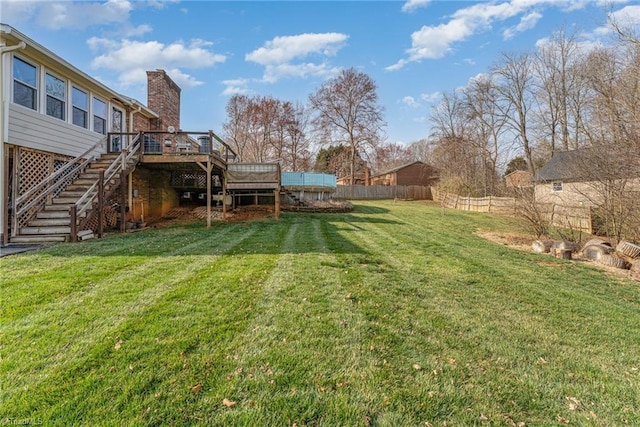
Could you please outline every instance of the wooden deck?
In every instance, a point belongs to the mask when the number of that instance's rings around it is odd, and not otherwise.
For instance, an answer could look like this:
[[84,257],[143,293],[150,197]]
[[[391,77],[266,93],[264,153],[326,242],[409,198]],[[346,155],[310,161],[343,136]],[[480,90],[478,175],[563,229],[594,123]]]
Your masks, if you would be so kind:
[[227,169],[227,163],[219,155],[197,152],[181,152],[177,153],[166,153],[148,154],[146,153],[141,156],[140,163],[149,165],[154,164],[179,164],[183,165],[187,163],[206,165],[209,161],[215,169],[219,169],[223,171]]

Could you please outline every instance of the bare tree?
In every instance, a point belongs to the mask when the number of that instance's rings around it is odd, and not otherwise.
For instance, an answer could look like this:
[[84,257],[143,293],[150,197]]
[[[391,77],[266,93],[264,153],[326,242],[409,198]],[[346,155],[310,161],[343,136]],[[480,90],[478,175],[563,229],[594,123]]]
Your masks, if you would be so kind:
[[640,34],[637,23],[632,22],[634,21],[630,15],[622,16],[613,12],[608,13],[608,22],[617,34],[622,42],[627,43],[635,44],[636,46],[640,46]]
[[396,143],[388,143],[386,144],[381,144],[374,149],[372,154],[369,157],[369,163],[373,172],[377,173],[411,162],[411,153],[406,146]]
[[299,104],[296,108],[289,102],[283,101],[270,97],[262,97],[258,96],[250,98],[243,95],[236,95],[231,98],[227,105],[227,120],[224,125],[226,137],[236,151],[241,161],[248,162],[259,162],[280,161],[284,170],[297,170],[302,166],[309,167],[311,156],[306,131],[308,119],[303,106]]
[[238,156],[238,161],[245,161],[248,138],[247,131],[249,118],[247,113],[250,103],[250,99],[244,95],[234,95],[229,100],[226,107],[227,120],[223,125],[223,131],[226,139]]
[[[549,138],[550,147],[552,152],[558,148],[558,133],[562,150],[570,149],[570,121],[576,123],[578,119],[571,120],[570,116],[572,112],[579,114],[580,109],[570,108],[570,104],[573,98],[573,105],[579,108],[580,104],[575,102],[574,92],[580,93],[577,85],[581,82],[572,68],[577,59],[578,46],[573,35],[568,35],[562,30],[553,34],[549,41],[541,46],[536,53],[534,64],[538,80],[536,92],[541,110],[539,117],[544,124]],[[577,137],[573,137],[574,143],[572,148],[577,148]]]
[[493,68],[493,73],[498,79],[497,90],[501,98],[500,106],[502,115],[507,126],[514,132],[529,166],[529,171],[535,174],[535,167],[533,157],[533,147],[530,141],[528,128],[531,110],[533,106],[533,89],[534,79],[532,67],[532,58],[530,54],[525,53],[519,55],[503,54],[502,60]]
[[285,129],[288,141],[286,159],[290,170],[293,171],[303,170],[309,167],[311,162],[310,141],[307,134],[309,123],[309,112],[302,103],[298,103],[294,105],[289,104],[284,108],[284,112],[286,127]]
[[440,171],[440,185],[445,191],[468,195],[479,195],[482,181],[481,174],[481,154],[479,148],[473,141],[476,136],[474,128],[471,124],[465,98],[460,92],[443,93],[440,103],[434,106],[430,118],[432,125],[431,141],[433,148],[432,154],[433,166]]
[[466,114],[473,127],[475,135],[474,140],[481,156],[483,169],[482,178],[483,187],[485,196],[495,194],[498,177],[498,161],[501,151],[506,120],[504,116],[499,114],[498,97],[497,89],[490,76],[482,75],[470,81],[469,85],[464,90]]
[[419,140],[411,142],[408,147],[411,156],[411,160],[418,161],[428,164],[433,164],[433,146],[427,137]]
[[355,182],[356,160],[366,149],[377,146],[382,139],[382,130],[384,126],[383,115],[383,108],[378,104],[377,85],[368,75],[351,68],[341,72],[337,77],[329,80],[309,96],[310,105],[314,112],[312,123],[315,130],[325,144],[345,144],[350,150],[351,169],[350,173],[351,183]]

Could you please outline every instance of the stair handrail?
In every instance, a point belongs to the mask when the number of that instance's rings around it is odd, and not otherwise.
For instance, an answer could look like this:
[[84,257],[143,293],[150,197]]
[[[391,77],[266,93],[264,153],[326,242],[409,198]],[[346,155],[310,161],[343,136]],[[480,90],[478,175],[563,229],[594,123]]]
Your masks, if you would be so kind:
[[[114,160],[104,172],[104,182],[108,182],[115,178],[119,174],[126,169],[128,162],[139,152],[141,145],[141,133],[138,133],[127,148],[122,150],[118,157]],[[99,195],[97,189],[99,183],[97,179],[75,203],[76,214],[76,218],[81,219],[85,214],[89,210],[93,207],[94,203]]]
[[[94,158],[88,155],[97,149],[102,145],[106,143],[106,136],[101,139],[93,146],[67,163],[58,170],[52,173],[39,183],[17,198],[15,203],[16,209],[15,217],[16,221],[33,207],[39,204],[45,199],[59,189],[62,185],[66,185],[64,178],[74,173],[82,172],[90,162]],[[44,191],[31,198],[36,193],[44,188]],[[28,202],[21,206],[26,199]]]

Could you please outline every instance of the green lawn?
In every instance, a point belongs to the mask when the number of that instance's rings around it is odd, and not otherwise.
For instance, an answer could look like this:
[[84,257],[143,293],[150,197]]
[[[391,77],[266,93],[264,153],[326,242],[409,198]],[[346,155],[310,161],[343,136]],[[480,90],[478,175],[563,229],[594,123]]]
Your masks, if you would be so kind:
[[590,266],[517,250],[480,238],[475,231],[512,232],[517,225],[507,218],[446,210],[422,202],[361,202],[351,214],[282,214],[281,219],[242,223],[178,225],[73,244],[60,244],[45,250],[0,258],[0,420],[13,422],[32,421],[63,425],[164,425],[343,426],[590,425],[599,426],[640,425],[640,283],[610,276]]

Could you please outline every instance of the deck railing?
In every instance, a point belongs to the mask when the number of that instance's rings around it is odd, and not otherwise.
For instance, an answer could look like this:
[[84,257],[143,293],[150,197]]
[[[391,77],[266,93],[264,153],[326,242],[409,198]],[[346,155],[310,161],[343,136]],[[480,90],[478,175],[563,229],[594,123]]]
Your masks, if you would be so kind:
[[68,183],[79,176],[81,172],[85,170],[88,165],[95,157],[91,154],[106,143],[106,137],[99,141],[93,146],[75,158],[70,161],[36,185],[17,198],[15,202],[15,212],[13,224],[13,235],[17,235],[20,228],[25,226],[44,206],[46,202],[61,192]]
[[142,134],[143,144],[141,148],[142,155],[181,154],[189,155],[192,154],[210,154],[215,156],[228,163],[233,163],[238,161],[238,157],[234,150],[223,140],[211,131],[203,132],[181,131],[168,132],[166,131],[144,131]]
[[[77,231],[83,229],[89,221],[92,215],[98,215],[98,236],[101,237],[102,233],[102,215],[104,202],[118,186],[114,184],[119,181],[121,186],[124,177],[131,167],[133,167],[137,161],[141,147],[142,133],[135,134],[127,133],[117,134],[123,136],[133,136],[132,140],[125,146],[121,148],[120,155],[105,169],[100,169],[98,178],[71,207],[71,241],[77,240]],[[109,134],[111,141],[113,134]]]

